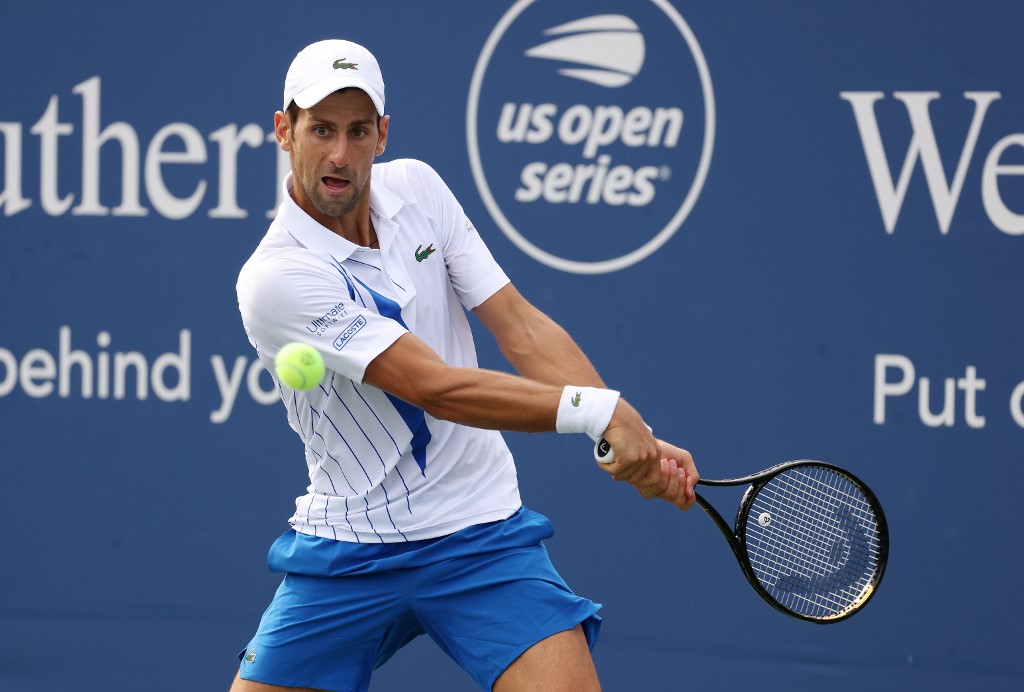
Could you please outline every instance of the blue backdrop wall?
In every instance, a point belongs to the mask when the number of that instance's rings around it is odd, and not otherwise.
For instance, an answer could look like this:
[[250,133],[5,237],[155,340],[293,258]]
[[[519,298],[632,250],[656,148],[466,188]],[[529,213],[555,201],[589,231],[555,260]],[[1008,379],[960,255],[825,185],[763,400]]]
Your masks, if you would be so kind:
[[[300,447],[243,334],[235,303],[234,278],[269,223],[283,169],[270,132],[288,62],[304,44],[327,37],[350,37],[375,51],[385,71],[392,124],[387,158],[423,158],[445,177],[520,290],[569,329],[612,385],[623,390],[661,435],[691,449],[706,477],[738,475],[790,458],[821,458],[851,468],[877,489],[889,516],[893,552],[883,587],[865,612],[840,625],[819,627],[787,619],[756,599],[710,521],[642,501],[594,467],[583,436],[509,435],[527,503],[552,517],[558,533],[548,546],[570,584],[606,606],[597,665],[609,690],[737,689],[752,674],[761,689],[860,689],[867,674],[891,689],[1021,689],[1021,555],[1013,539],[1024,434],[1024,181],[1024,86],[1020,4],[1011,0],[870,0],[854,3],[650,0],[542,0],[326,5],[107,2],[98,7],[59,0],[8,6],[0,27],[0,458],[0,690],[223,690],[278,581],[263,560],[306,482]],[[469,690],[468,679],[422,637],[378,672],[373,690]],[[506,368],[487,334],[477,333],[483,365]],[[726,492],[712,495],[727,512],[736,498]]]

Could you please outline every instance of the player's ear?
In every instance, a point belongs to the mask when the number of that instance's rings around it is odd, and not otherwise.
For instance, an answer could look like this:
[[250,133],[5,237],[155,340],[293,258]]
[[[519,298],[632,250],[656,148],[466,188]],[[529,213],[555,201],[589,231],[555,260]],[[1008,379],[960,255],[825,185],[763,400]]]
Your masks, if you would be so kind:
[[280,148],[287,152],[291,152],[291,124],[290,119],[286,113],[281,111],[276,111],[274,117],[274,121],[275,135]]
[[390,119],[390,115],[385,115],[380,119],[378,127],[379,132],[377,145],[375,151],[375,156],[378,156],[382,155],[386,148]]

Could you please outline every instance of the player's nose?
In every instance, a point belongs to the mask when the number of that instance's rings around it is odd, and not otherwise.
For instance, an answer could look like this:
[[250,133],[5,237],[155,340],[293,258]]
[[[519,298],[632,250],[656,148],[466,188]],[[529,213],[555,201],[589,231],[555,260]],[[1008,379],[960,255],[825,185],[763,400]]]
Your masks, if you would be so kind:
[[348,164],[348,150],[347,141],[342,137],[338,137],[332,142],[327,151],[327,161],[339,169]]

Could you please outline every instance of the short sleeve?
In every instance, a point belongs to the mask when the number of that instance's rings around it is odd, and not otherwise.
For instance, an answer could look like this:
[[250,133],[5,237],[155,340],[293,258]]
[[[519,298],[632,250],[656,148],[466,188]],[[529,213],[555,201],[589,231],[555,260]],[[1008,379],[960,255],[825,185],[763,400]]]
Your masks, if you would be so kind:
[[247,264],[240,273],[237,288],[239,306],[244,326],[250,341],[264,357],[272,358],[287,343],[298,341],[310,344],[322,354],[326,367],[356,382],[361,382],[368,364],[407,331],[401,324],[360,305],[342,273],[330,273],[320,262],[309,261],[309,249],[294,249],[254,265]]
[[432,199],[438,207],[437,211],[443,239],[443,254],[452,286],[462,305],[468,309],[477,307],[508,283],[509,279],[495,259],[454,195],[437,173],[427,167],[437,192]]

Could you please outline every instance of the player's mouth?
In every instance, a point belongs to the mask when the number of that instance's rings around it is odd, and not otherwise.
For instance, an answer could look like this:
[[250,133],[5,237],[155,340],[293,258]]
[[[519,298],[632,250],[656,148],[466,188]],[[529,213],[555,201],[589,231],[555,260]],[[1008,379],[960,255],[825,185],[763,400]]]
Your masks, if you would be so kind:
[[340,194],[347,190],[350,183],[348,180],[331,176],[323,176],[321,180],[326,190],[330,194],[335,195]]

